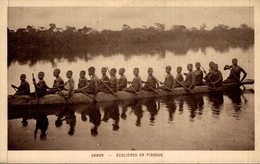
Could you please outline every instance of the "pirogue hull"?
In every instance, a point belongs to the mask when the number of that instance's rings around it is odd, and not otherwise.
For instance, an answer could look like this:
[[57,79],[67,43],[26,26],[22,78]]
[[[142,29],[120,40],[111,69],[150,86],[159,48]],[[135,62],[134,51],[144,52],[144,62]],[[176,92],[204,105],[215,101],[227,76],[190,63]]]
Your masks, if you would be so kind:
[[[92,95],[86,95],[82,93],[74,93],[69,99],[69,101],[67,100],[63,97],[58,94],[53,94],[47,95],[38,99],[38,102],[36,99],[29,96],[15,96],[9,95],[8,98],[8,106],[17,106],[40,105],[48,105],[72,103],[73,104],[86,103],[90,103],[94,101],[88,96],[95,97]],[[196,86],[195,88],[191,90],[191,92],[187,91],[183,88],[182,87],[178,88],[175,88],[172,92],[160,90],[158,93],[146,91],[142,90],[140,93],[141,97],[145,98],[154,97],[172,96],[177,95],[182,95],[196,93],[203,93],[212,92],[217,91],[207,86],[206,86]],[[110,94],[100,92],[96,95],[95,100],[98,102],[114,101],[118,100],[122,100],[137,99],[139,98],[136,94],[123,91],[119,91],[117,96]],[[218,91],[228,91],[236,89],[240,89],[238,85],[234,83],[230,83],[232,84],[226,84],[222,86],[224,87],[218,88]],[[244,85],[248,84],[252,84],[255,82],[252,80],[247,79],[243,83]]]

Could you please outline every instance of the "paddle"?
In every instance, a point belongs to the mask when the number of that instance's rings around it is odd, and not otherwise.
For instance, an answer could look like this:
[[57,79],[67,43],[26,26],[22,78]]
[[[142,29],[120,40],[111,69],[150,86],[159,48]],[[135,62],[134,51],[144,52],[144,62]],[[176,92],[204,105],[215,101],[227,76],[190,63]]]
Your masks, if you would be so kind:
[[96,103],[97,101],[95,98],[89,95],[83,90],[80,92],[82,92]]
[[18,87],[12,84],[11,86],[16,92],[18,89]]
[[137,96],[141,99],[142,99],[141,95],[138,93],[132,85],[131,82],[127,82],[129,85],[130,83],[130,86],[134,91]]
[[175,80],[176,82],[181,85],[184,89],[192,94],[194,93],[189,89],[176,79]]
[[212,81],[210,77],[209,75],[208,77],[208,75],[204,68],[202,66],[202,69],[205,74],[208,78],[210,82],[213,86],[216,91],[217,89],[215,85]]
[[[169,86],[164,85],[166,88],[167,89],[172,92],[174,91],[168,87]],[[159,83],[164,84],[164,83],[160,81],[157,79],[156,79]]]
[[157,111],[161,110],[160,109],[160,103],[161,105],[160,100],[159,98],[158,101],[158,107]]
[[241,95],[243,98],[246,104],[248,101],[246,97],[245,97],[243,92],[242,90]]
[[106,67],[107,71],[110,72],[109,68],[108,67],[107,65]]
[[36,128],[34,131],[34,142],[36,140],[37,134],[38,129]]
[[242,86],[243,87],[243,91],[247,90],[246,89],[246,88],[242,82],[241,82],[239,78],[238,80],[238,78],[234,73],[232,69],[230,69],[231,72],[238,82],[238,84]]
[[[117,99],[120,99],[121,100],[116,93],[108,86],[102,81],[101,81],[106,87],[107,88],[109,89],[111,93],[117,97],[119,98]],[[110,72],[110,68],[109,70],[108,66],[106,66],[107,71]]]
[[116,93],[106,84],[104,84],[106,83],[102,81],[102,80],[100,80],[104,86],[108,89],[109,89],[110,92],[119,99],[120,99]]
[[66,99],[64,100],[66,100],[70,103],[72,104],[71,100],[63,94],[62,90],[58,87],[56,87],[59,91],[60,94],[58,94]]
[[243,91],[241,92],[241,96],[244,98],[245,102],[246,104],[247,102],[247,100],[244,95],[243,93],[244,90],[245,92],[246,88],[242,83],[238,77],[234,74],[233,70],[229,68],[231,72],[238,82],[240,86],[241,84],[243,88]]
[[38,100],[37,87],[35,83],[36,83],[36,81],[34,77],[34,73],[32,73],[33,82],[35,89],[35,95],[37,102],[38,105]]
[[141,83],[144,83],[154,92],[158,94],[159,94],[158,91],[157,91],[146,82],[141,81],[143,82]]

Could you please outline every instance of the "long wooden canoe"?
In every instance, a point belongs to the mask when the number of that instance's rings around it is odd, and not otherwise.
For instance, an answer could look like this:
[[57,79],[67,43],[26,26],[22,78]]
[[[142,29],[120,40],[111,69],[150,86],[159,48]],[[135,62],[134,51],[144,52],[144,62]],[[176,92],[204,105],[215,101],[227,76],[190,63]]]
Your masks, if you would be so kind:
[[[88,96],[90,96],[95,97],[92,95],[86,95],[82,93],[75,93],[69,98],[70,102],[63,97],[58,94],[53,94],[45,95],[45,96],[38,99],[38,103],[35,98],[28,96],[25,95],[21,96],[17,96],[9,95],[8,98],[8,106],[20,106],[37,105],[67,104],[65,103],[69,104],[90,103],[94,101]],[[141,97],[145,98],[154,97],[172,96],[177,95],[182,95],[196,93],[203,93],[217,91],[205,85],[203,86],[197,86],[192,89],[191,92],[187,91],[183,88],[182,87],[176,88],[171,92],[172,91],[165,91],[161,90],[157,93],[150,91],[152,92],[142,90],[140,93]],[[134,93],[131,93],[123,91],[119,91],[117,96],[111,94],[100,92],[96,95],[95,100],[98,102],[114,101],[119,100],[123,100],[136,99],[140,98]],[[223,87],[219,88],[218,87],[218,91],[227,91],[240,88],[239,87],[239,85],[235,83],[232,83],[228,84],[224,84]],[[253,82],[255,81],[251,79],[247,79],[243,81],[243,85],[247,85],[255,83]]]

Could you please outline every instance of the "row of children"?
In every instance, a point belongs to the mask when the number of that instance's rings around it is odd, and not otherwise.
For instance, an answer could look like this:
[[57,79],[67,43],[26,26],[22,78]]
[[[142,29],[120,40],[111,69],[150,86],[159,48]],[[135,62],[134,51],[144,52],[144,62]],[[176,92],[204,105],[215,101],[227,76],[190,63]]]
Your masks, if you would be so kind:
[[[12,87],[17,89],[16,95],[25,95],[36,96],[41,97],[47,94],[53,94],[57,92],[61,92],[67,97],[71,96],[73,92],[80,92],[92,94],[96,94],[99,92],[112,93],[116,93],[123,90],[124,91],[138,93],[142,90],[153,91],[160,89],[167,91],[171,91],[177,87],[183,87],[188,90],[190,90],[196,86],[207,85],[211,87],[218,87],[222,86],[223,79],[222,74],[218,69],[218,64],[211,62],[209,64],[209,71],[207,74],[203,67],[201,71],[201,65],[198,61],[195,65],[196,69],[197,70],[193,71],[193,65],[188,63],[187,67],[188,73],[183,73],[186,77],[184,78],[182,72],[182,67],[177,67],[177,73],[176,80],[171,73],[171,66],[166,66],[166,77],[164,81],[165,82],[161,82],[154,77],[152,68],[148,68],[148,77],[146,82],[142,81],[139,75],[139,68],[134,68],[133,72],[134,76],[133,82],[128,82],[124,74],[125,70],[124,68],[120,68],[119,71],[120,78],[117,80],[116,74],[117,70],[115,68],[109,69],[104,67],[101,69],[102,77],[100,80],[96,75],[94,66],[88,69],[88,74],[90,77],[90,81],[85,77],[86,73],[84,70],[81,71],[77,89],[75,89],[75,83],[72,77],[73,74],[71,70],[67,71],[66,76],[69,79],[64,83],[63,79],[60,76],[60,69],[55,69],[53,73],[55,79],[52,87],[48,87],[45,82],[44,77],[44,72],[38,72],[38,80],[37,84],[34,78],[33,83],[35,87],[36,94],[34,93],[30,93],[29,83],[25,80],[27,75],[23,74],[20,76],[21,84],[19,87],[12,85]],[[230,74],[228,78],[223,82],[226,83],[236,82],[240,81],[240,77],[241,71],[244,75],[241,81],[243,81],[247,74],[242,67],[237,65],[237,59],[232,59],[232,66],[227,66],[223,69],[231,69]],[[109,71],[110,79],[107,75],[107,69]],[[203,72],[207,75],[203,76]],[[126,84],[130,84],[129,88]],[[141,84],[144,83],[144,86]]]

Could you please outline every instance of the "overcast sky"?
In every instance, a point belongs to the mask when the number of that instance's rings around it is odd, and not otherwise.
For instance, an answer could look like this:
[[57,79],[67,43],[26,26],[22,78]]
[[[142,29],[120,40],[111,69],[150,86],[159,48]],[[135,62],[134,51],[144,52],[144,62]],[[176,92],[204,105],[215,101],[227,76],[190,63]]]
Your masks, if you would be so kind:
[[115,30],[120,30],[123,24],[127,24],[131,27],[135,27],[150,26],[157,22],[165,24],[167,30],[173,25],[184,25],[188,28],[193,27],[199,27],[204,23],[206,24],[208,29],[220,24],[224,24],[233,27],[238,27],[242,24],[246,24],[252,27],[254,26],[254,14],[253,7],[40,7],[10,7],[8,10],[8,28],[15,30],[18,28],[25,27],[28,25],[33,25],[36,27],[48,27],[50,23],[55,23],[57,27],[65,28],[66,25],[74,26],[77,28],[81,28],[85,26],[94,28],[98,30],[108,29]]

